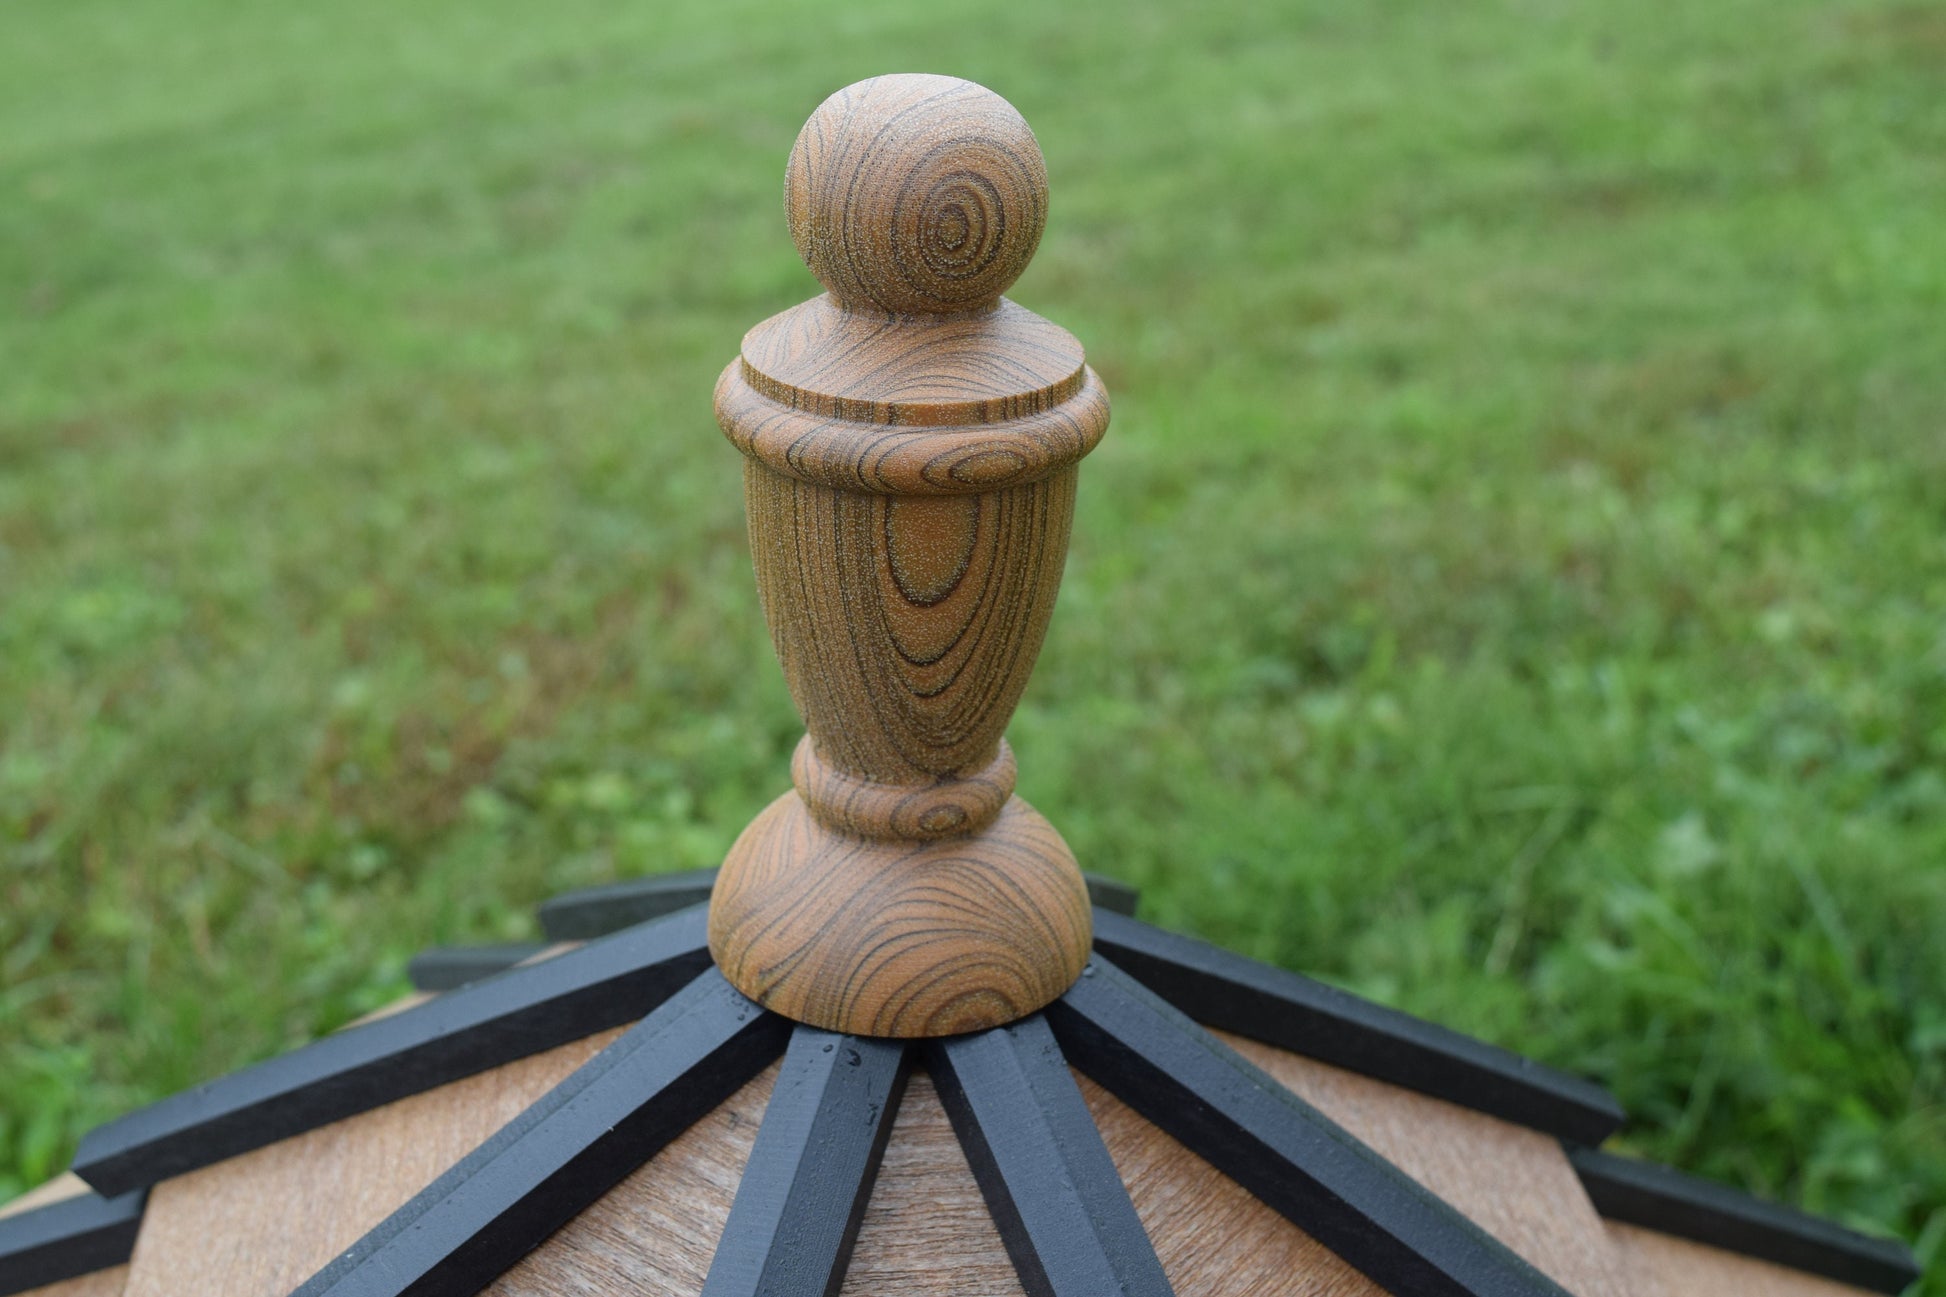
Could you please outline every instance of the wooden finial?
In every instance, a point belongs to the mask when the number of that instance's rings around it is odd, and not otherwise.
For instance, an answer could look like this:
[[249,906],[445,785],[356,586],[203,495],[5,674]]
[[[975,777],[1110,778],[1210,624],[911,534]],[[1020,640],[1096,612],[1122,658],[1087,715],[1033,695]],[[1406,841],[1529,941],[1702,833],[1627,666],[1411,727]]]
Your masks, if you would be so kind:
[[793,759],[793,789],[764,810],[732,847],[711,896],[710,949],[723,973],[746,995],[793,1019],[865,1036],[936,1036],[985,1028],[1027,1015],[1058,996],[1078,978],[1093,937],[1086,890],[1071,852],[1046,819],[1014,795],[1015,761],[1001,736],[1031,672],[1053,609],[1071,527],[1077,466],[1108,426],[1108,397],[1069,333],[1001,297],[1031,259],[1046,218],[1045,166],[1031,131],[1007,101],[970,81],[904,74],[862,81],[831,96],[805,124],[787,166],[786,211],[799,252],[829,292],[753,328],[716,387],[717,420],[746,458],[746,502],[759,591],[785,676],[809,731]]

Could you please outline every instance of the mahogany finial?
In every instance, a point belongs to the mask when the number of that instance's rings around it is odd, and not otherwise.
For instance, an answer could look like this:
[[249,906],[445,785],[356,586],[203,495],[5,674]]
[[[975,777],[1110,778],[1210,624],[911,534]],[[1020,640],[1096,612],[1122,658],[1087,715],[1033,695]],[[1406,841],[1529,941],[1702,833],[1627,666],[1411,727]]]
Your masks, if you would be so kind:
[[974,83],[941,75],[903,74],[872,78],[834,93],[810,116],[793,147],[786,173],[786,211],[792,238],[807,265],[838,301],[851,308],[906,313],[948,313],[989,307],[1021,275],[1038,246],[1047,210],[1047,176],[1038,143],[1022,117],[1004,98]]
[[1002,735],[1030,675],[1053,609],[1071,526],[1078,461],[1100,440],[1108,421],[1107,395],[1069,333],[999,296],[1027,265],[1044,226],[1047,181],[1037,144],[1020,116],[992,91],[951,77],[880,76],[832,95],[806,123],[787,165],[787,216],[804,260],[831,291],[754,327],[716,386],[717,421],[746,458],[746,503],[757,583],[779,659],[808,731],[792,763],[793,788],[758,816],[730,850],[711,896],[710,947],[720,969],[745,994],[787,1017],[852,1034],[911,1037],[971,1031],[1024,1017],[1063,993],[1080,974],[1093,936],[1086,890],[1072,854],[1048,821],[1014,795],[1016,762]]

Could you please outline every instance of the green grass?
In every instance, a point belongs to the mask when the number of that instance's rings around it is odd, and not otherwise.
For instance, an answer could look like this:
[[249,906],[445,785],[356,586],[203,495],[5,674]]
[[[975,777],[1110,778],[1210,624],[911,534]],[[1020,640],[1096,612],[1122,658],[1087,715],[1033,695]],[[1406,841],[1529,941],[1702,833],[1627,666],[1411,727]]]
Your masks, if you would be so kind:
[[792,14],[779,4],[149,5],[48,0],[9,7],[0,67],[0,1194],[57,1172],[83,1129],[130,1106],[302,1042],[401,992],[405,958],[426,944],[529,936],[538,897],[621,876],[711,864],[786,775],[798,725],[760,629],[742,527],[738,458],[712,428],[708,393],[745,327],[813,291],[784,234],[778,191],[788,141],[825,92],[879,70],[953,71],[1000,89],[1034,122],[1055,184],[1048,237],[1014,296],[1077,331],[1116,398],[1115,427],[1088,465],[1060,614],[1013,732],[1025,794],[1055,818],[1087,866],[1142,885],[1147,914],[1604,1080],[1634,1113],[1627,1148],[1946,1253],[1946,11],[1934,3],[1388,4],[1133,3],[1079,10],[881,3]]

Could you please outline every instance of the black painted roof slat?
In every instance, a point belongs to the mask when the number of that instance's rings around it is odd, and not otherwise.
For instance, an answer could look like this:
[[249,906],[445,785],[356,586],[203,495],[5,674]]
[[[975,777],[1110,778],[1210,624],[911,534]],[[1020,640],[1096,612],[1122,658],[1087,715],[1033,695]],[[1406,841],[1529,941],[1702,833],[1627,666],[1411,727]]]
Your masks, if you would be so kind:
[[978,1034],[930,1041],[926,1056],[928,1068],[1028,1297],[1166,1297],[1172,1290],[1047,1021],[1038,1015]]
[[1596,1145],[1620,1126],[1625,1116],[1618,1102],[1598,1085],[1306,977],[1119,915],[1096,911],[1095,948],[1196,1021],[1575,1142]]
[[110,1199],[92,1191],[0,1218],[0,1295],[19,1293],[121,1264],[129,1260],[145,1207],[147,1190],[135,1190]]
[[703,909],[697,908],[454,991],[405,1011],[339,1032],[284,1055],[185,1091],[108,1123],[84,1136],[73,1167],[92,1187],[105,1194],[123,1193],[641,1017],[709,965]]
[[846,1269],[908,1076],[912,1051],[901,1041],[856,1038],[801,1025],[794,1030],[702,1291],[702,1297],[835,1297],[843,1285]]
[[742,997],[711,968],[624,1034],[298,1289],[292,1297],[472,1297],[750,1080],[785,1048],[790,1024]]
[[1765,1201],[1653,1163],[1571,1146],[1567,1154],[1598,1212],[1605,1218],[1690,1240],[1880,1293],[1899,1294],[1920,1276],[1911,1250],[1902,1242],[1860,1234],[1828,1220]]
[[[544,935],[549,942],[588,940],[707,900],[718,870],[709,868],[637,878],[558,894],[541,903],[537,911]],[[1095,874],[1085,874],[1092,904],[1115,913],[1133,915],[1139,892],[1127,884]]]
[[552,896],[540,904],[536,912],[545,938],[551,942],[591,940],[639,922],[651,920],[707,901],[717,873],[715,867],[662,874],[580,889]]
[[407,966],[407,978],[415,990],[423,992],[446,992],[482,980],[535,957],[548,949],[548,944],[525,942],[487,945],[432,947],[414,956]]
[[1566,1297],[1561,1288],[1454,1209],[1099,955],[1073,989],[1044,1011],[1069,1059],[1097,1082],[1391,1293],[1428,1297]]
[[1093,906],[1114,914],[1131,917],[1135,914],[1139,901],[1139,889],[1115,879],[1085,871],[1083,876]]

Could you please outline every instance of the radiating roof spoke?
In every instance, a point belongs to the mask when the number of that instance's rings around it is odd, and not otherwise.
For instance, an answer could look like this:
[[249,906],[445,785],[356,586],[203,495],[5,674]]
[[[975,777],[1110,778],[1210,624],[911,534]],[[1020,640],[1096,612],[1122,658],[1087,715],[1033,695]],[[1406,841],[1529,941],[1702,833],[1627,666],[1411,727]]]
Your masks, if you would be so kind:
[[928,1042],[927,1066],[1028,1297],[1161,1297],[1172,1291],[1119,1174],[1047,1023],[1038,1015],[976,1035]]
[[112,1196],[202,1167],[317,1127],[640,1018],[711,964],[705,940],[705,909],[698,907],[537,964],[526,965],[382,1019],[323,1038],[310,1045],[178,1094],[99,1127],[82,1139],[73,1169],[96,1190]]
[[1468,1107],[1578,1143],[1598,1144],[1620,1126],[1625,1116],[1618,1102],[1598,1085],[1287,970],[1266,965],[1215,946],[1098,908],[1095,914],[1095,948],[1152,991],[1199,1022]]
[[1081,1070],[1389,1292],[1414,1297],[1566,1297],[1562,1289],[1435,1195],[1267,1076],[1147,989],[1098,956],[1075,987],[1045,1012],[1068,1056]]
[[471,1297],[747,1082],[783,1050],[791,1024],[744,999],[712,968],[603,1050],[299,1288],[293,1297]]
[[794,1031],[705,1283],[702,1297],[813,1297],[838,1293],[909,1073],[911,1051],[904,1042],[851,1037],[800,1025]]
[[20,1293],[128,1261],[142,1218],[148,1192],[139,1189],[111,1199],[90,1191],[0,1219],[0,1294]]

